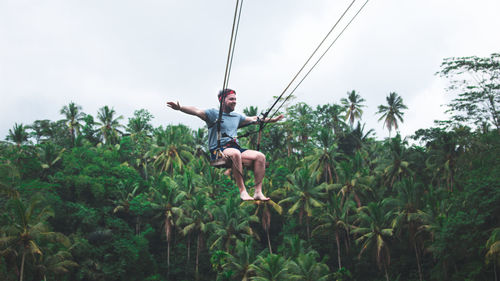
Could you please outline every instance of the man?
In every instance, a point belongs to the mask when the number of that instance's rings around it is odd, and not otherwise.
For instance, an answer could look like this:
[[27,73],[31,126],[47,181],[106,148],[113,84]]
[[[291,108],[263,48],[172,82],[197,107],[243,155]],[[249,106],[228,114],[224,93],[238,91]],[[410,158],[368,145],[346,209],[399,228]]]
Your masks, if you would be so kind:
[[[276,122],[282,119],[283,115],[272,118],[260,119],[256,116],[249,117],[233,112],[236,105],[236,91],[229,89],[224,89],[218,93],[219,103],[222,99],[222,111],[223,111],[220,128],[221,136],[221,150],[226,156],[231,158],[233,175],[240,192],[240,198],[245,201],[254,200],[270,200],[262,193],[262,183],[265,173],[265,167],[266,159],[264,154],[258,151],[246,149],[240,147],[237,139],[237,131],[238,127],[251,123],[262,122]],[[182,106],[177,102],[167,102],[168,106],[175,110],[179,110],[184,113],[196,116],[205,121],[209,129],[209,147],[212,159],[215,157],[217,146],[217,120],[219,116],[219,109],[213,109],[201,110],[192,106]],[[251,165],[253,162],[255,183],[255,191],[253,197],[249,195],[244,184],[242,173],[242,169],[243,163]]]

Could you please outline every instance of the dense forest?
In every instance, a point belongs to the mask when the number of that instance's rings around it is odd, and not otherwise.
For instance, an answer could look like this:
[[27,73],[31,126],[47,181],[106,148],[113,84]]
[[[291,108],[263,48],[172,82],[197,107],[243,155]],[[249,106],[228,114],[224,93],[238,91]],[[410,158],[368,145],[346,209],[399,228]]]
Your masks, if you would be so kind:
[[[241,202],[236,186],[227,171],[209,166],[206,127],[194,130],[182,124],[152,127],[153,116],[145,109],[138,110],[127,121],[109,106],[103,106],[95,116],[85,113],[77,103],[71,102],[60,110],[62,120],[37,120],[27,125],[15,123],[0,147],[0,280],[331,280],[499,280],[500,250],[500,113],[500,53],[486,57],[445,58],[437,74],[448,80],[451,102],[447,105],[449,120],[437,120],[434,127],[420,129],[411,137],[403,138],[398,134],[407,106],[396,92],[389,93],[378,109],[378,118],[391,137],[379,141],[363,124],[364,99],[354,90],[337,102],[314,107],[302,102],[287,104],[283,110],[286,120],[265,127],[260,147],[270,165],[266,172],[264,190],[271,201]],[[240,140],[243,146],[255,148],[258,136],[252,134]],[[252,170],[244,171],[247,186],[253,186]],[[249,105],[243,113],[257,116],[259,109]],[[242,133],[256,129],[248,126]]]

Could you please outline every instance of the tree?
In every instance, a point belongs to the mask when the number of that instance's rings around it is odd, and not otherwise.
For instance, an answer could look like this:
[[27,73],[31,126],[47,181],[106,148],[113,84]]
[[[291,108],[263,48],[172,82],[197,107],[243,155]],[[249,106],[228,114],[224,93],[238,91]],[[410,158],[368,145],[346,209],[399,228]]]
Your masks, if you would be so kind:
[[365,98],[364,100],[355,90],[350,91],[352,92],[347,92],[348,98],[343,98],[342,97],[341,102],[344,107],[344,109],[346,112],[345,120],[349,120],[350,125],[352,128],[355,121],[355,119],[360,119],[363,113],[362,107],[366,107],[361,103],[365,102]]
[[319,199],[324,196],[323,191],[327,188],[326,184],[317,184],[317,172],[311,172],[308,168],[304,167],[296,170],[288,179],[289,183],[288,185],[291,191],[289,196],[279,202],[280,205],[288,202],[292,202],[292,205],[288,211],[288,214],[292,214],[298,211],[299,213],[299,223],[302,224],[302,218],[306,215],[307,238],[310,239],[309,223],[313,213],[313,209],[322,207],[323,205]]
[[251,267],[254,271],[256,276],[251,278],[251,280],[258,281],[264,281],[285,280],[289,280],[289,276],[287,270],[288,266],[288,262],[281,256],[276,254],[268,254],[266,257],[258,256],[257,262],[251,265]]
[[166,176],[163,176],[159,178],[155,178],[155,186],[151,187],[150,194],[151,192],[152,209],[158,212],[158,216],[162,218],[162,224],[165,234],[165,238],[167,242],[167,267],[170,268],[170,244],[172,240],[176,220],[182,216],[182,210],[180,207],[180,202],[186,197],[186,193],[180,189],[174,180]]
[[345,237],[346,239],[349,235],[349,230],[350,226],[349,221],[349,214],[351,210],[354,210],[354,205],[353,201],[349,200],[342,205],[342,198],[336,194],[332,194],[327,205],[326,203],[326,208],[321,214],[318,219],[319,225],[313,230],[312,234],[314,235],[321,232],[328,232],[333,231],[335,238],[337,251],[337,255],[339,270],[342,268],[341,255],[341,238]]
[[230,255],[228,261],[224,266],[225,269],[233,272],[232,277],[236,280],[248,281],[250,277],[254,274],[254,269],[252,266],[257,258],[256,246],[253,239],[245,239],[245,241],[238,240],[234,249],[234,253]]
[[394,220],[392,224],[393,228],[396,230],[398,235],[402,235],[403,232],[408,236],[408,240],[415,253],[416,260],[418,271],[420,281],[424,280],[422,276],[421,262],[422,250],[421,250],[423,242],[419,240],[418,231],[422,223],[419,213],[421,212],[423,194],[421,186],[417,184],[410,178],[404,180],[395,186],[398,192],[398,196],[395,198],[390,198],[384,199],[386,204],[393,205],[397,211],[396,211]]
[[313,281],[323,281],[330,280],[331,274],[330,274],[328,266],[322,262],[318,262],[319,254],[315,251],[311,251],[306,254],[301,254],[294,260],[289,262],[289,276],[290,280]]
[[193,159],[192,150],[190,145],[193,143],[191,131],[186,126],[181,125],[177,126],[168,126],[165,130],[161,127],[154,131],[154,143],[151,149],[148,153],[154,160],[153,164],[158,172],[168,172],[172,174],[175,168],[183,171],[185,165]]
[[491,235],[486,244],[486,249],[488,250],[486,254],[486,263],[493,262],[494,268],[495,280],[498,280],[497,273],[497,265],[500,265],[500,228],[496,228],[492,231]]
[[398,130],[398,120],[403,124],[403,117],[404,113],[402,111],[403,109],[407,109],[407,106],[403,104],[403,100],[396,92],[392,92],[386,97],[387,105],[379,105],[377,113],[382,115],[378,120],[384,119],[384,123],[383,127],[387,127],[389,131],[389,137],[392,129]]
[[272,249],[271,244],[269,233],[271,224],[271,214],[269,206],[270,204],[276,212],[281,215],[282,213],[282,209],[280,205],[275,203],[272,199],[267,201],[257,201],[257,206],[254,216],[258,216],[259,212],[260,214],[261,220],[261,224],[266,234],[268,245],[269,252],[272,253]]
[[335,167],[339,163],[335,160],[342,155],[338,152],[338,148],[337,144],[334,140],[331,131],[322,127],[320,127],[316,137],[321,146],[321,147],[314,150],[310,155],[305,158],[306,162],[311,163],[312,170],[319,172],[317,180],[320,181],[321,179],[328,184],[333,184],[335,176],[335,182],[339,181],[338,173]]
[[72,145],[74,145],[76,135],[80,133],[81,123],[86,115],[85,113],[81,112],[82,107],[78,105],[77,106],[74,102],[70,102],[69,105],[65,105],[60,111],[60,114],[64,115],[65,117],[66,124],[69,130],[69,132],[71,136]]
[[450,92],[458,92],[458,97],[452,100],[448,105],[448,112],[453,114],[451,120],[460,123],[467,123],[472,122],[476,125],[480,125],[485,122],[493,124],[500,133],[500,113],[499,109],[500,97],[500,53],[494,53],[487,57],[482,58],[474,56],[468,57],[448,58],[444,59],[437,74],[443,77],[450,79],[450,85],[447,90]]
[[34,197],[29,201],[27,206],[19,199],[13,199],[10,201],[11,207],[11,214],[9,224],[2,226],[1,230],[6,233],[6,236],[0,237],[0,251],[11,249],[21,254],[20,271],[19,281],[23,280],[24,271],[27,254],[36,255],[41,255],[43,254],[39,244],[40,239],[44,238],[62,243],[68,245],[69,241],[63,234],[49,231],[46,222],[48,218],[54,216],[53,212],[48,206],[38,209],[43,201],[38,197]]
[[367,205],[359,208],[356,223],[359,223],[359,226],[355,226],[352,231],[353,234],[357,235],[356,244],[362,244],[359,258],[366,250],[373,249],[375,256],[376,262],[379,268],[384,270],[387,281],[389,281],[388,271],[388,267],[390,263],[390,257],[389,240],[393,235],[393,229],[391,225],[393,214],[392,210],[387,211],[383,202],[371,202]]
[[213,215],[210,210],[207,196],[204,194],[196,194],[192,199],[185,201],[181,208],[185,211],[183,215],[179,220],[178,225],[182,225],[182,233],[185,237],[189,237],[196,234],[197,239],[196,260],[195,267],[196,277],[199,273],[199,256],[204,238],[207,233],[209,229],[209,225],[213,220]]
[[237,196],[229,199],[221,207],[214,210],[214,236],[216,237],[210,248],[213,249],[218,245],[227,252],[230,252],[238,240],[242,241],[246,238],[249,238],[256,235],[250,225],[250,222],[257,222],[258,219],[256,215],[251,216],[246,208],[239,206],[240,200]]
[[15,123],[13,129],[9,129],[9,132],[5,140],[9,140],[13,142],[19,147],[28,141],[29,134],[28,134],[26,130],[29,127],[23,126],[22,122],[21,124],[19,124]]
[[117,143],[119,136],[123,133],[118,129],[124,127],[119,122],[123,117],[121,115],[115,118],[116,113],[114,109],[110,109],[107,105],[99,109],[98,114],[98,118],[100,122],[98,125],[101,125],[100,130],[101,137],[105,144],[110,144]]
[[152,132],[153,128],[153,127],[150,123],[150,122],[154,117],[153,115],[149,113],[146,109],[142,109],[134,111],[134,117],[128,119],[128,123],[126,129],[127,133],[128,132],[134,137],[138,135],[148,135]]

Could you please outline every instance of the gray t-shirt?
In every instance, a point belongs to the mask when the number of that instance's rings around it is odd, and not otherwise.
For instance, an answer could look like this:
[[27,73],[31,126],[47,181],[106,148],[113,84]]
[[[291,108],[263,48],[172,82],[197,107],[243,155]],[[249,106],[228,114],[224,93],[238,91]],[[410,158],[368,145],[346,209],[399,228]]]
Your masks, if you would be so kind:
[[[221,147],[233,139],[236,139],[237,135],[237,130],[240,124],[246,119],[246,115],[239,114],[234,112],[228,113],[223,112],[222,116],[221,127]],[[217,121],[219,113],[219,109],[208,109],[204,111],[207,117],[206,123],[209,129],[208,140],[210,150],[217,148]]]

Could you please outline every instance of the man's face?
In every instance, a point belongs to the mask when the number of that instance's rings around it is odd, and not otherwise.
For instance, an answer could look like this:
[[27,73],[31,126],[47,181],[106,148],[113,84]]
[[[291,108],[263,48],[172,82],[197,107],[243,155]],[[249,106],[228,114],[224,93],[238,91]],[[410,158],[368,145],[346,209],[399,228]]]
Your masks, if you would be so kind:
[[230,112],[234,111],[236,104],[236,94],[231,94],[227,95],[224,101],[224,105],[226,110],[224,111]]

